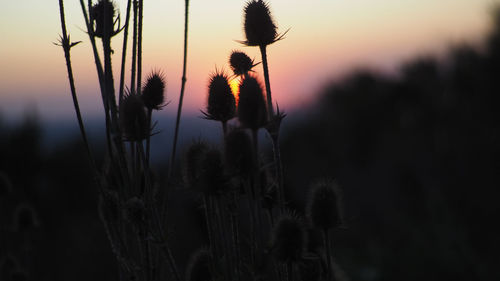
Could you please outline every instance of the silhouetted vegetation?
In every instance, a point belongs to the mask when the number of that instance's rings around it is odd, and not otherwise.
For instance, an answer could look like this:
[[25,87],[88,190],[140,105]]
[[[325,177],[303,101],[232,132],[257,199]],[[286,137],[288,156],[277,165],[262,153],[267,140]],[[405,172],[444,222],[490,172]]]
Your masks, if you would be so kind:
[[403,66],[398,77],[389,77],[365,71],[359,71],[327,87],[318,102],[311,109],[312,113],[288,134],[283,144],[288,190],[295,199],[303,198],[310,180],[325,175],[333,175],[342,186],[346,211],[346,230],[336,232],[336,257],[353,279],[366,280],[497,280],[500,276],[497,269],[498,238],[500,234],[492,224],[500,218],[500,211],[497,200],[499,196],[500,152],[500,85],[498,78],[500,71],[500,14],[496,14],[495,30],[490,34],[481,50],[465,45],[453,47],[443,62],[430,56],[414,60]]
[[[97,38],[103,43],[103,64],[94,52],[102,94],[106,126],[103,147],[97,149],[89,144],[80,114],[71,68],[70,49],[78,44],[70,41],[64,22],[64,9],[60,0],[63,35],[60,44],[65,52],[71,88],[83,141],[70,141],[49,151],[43,151],[41,128],[35,116],[28,116],[19,127],[9,128],[0,123],[0,280],[214,280],[278,280],[282,281],[389,280],[498,280],[499,231],[493,226],[500,217],[498,205],[500,161],[500,85],[496,76],[500,73],[500,11],[496,15],[493,30],[480,50],[465,45],[452,48],[444,61],[427,56],[405,64],[396,78],[362,70],[326,87],[306,118],[297,123],[283,136],[279,127],[286,115],[273,105],[266,47],[282,39],[267,5],[259,0],[249,1],[245,7],[245,45],[259,47],[262,55],[265,88],[257,74],[249,74],[257,64],[242,52],[233,50],[229,60],[234,74],[240,78],[239,96],[233,97],[226,74],[216,71],[210,78],[204,118],[221,123],[221,145],[197,141],[188,146],[177,164],[174,152],[168,169],[150,164],[153,111],[165,107],[165,78],[158,72],[152,72],[143,84],[141,80],[142,0],[129,0],[125,27],[119,26],[118,12],[109,0],[100,0],[87,8],[81,1],[91,43],[95,51]],[[130,91],[124,91],[124,53],[118,95],[116,100],[111,63],[111,40],[117,33],[128,30],[129,19],[134,32]],[[269,143],[263,142],[258,133],[267,133]],[[182,105],[180,101],[175,136],[178,129]]]

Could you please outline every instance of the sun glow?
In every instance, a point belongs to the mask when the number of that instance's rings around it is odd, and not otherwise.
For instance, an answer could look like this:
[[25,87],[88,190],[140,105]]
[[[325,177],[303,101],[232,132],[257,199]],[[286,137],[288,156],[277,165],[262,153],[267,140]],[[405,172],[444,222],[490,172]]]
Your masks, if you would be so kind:
[[235,96],[236,102],[238,102],[239,94],[239,88],[240,80],[238,78],[234,78],[230,80],[229,84],[233,94]]

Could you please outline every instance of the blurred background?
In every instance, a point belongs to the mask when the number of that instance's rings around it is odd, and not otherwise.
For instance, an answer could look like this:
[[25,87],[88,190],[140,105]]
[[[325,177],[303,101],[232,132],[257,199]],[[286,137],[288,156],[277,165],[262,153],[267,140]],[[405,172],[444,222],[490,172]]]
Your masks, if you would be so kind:
[[[500,232],[494,227],[500,217],[499,199],[500,145],[500,11],[497,0],[454,0],[292,1],[273,0],[269,4],[281,32],[291,28],[284,39],[268,47],[273,97],[287,113],[281,139],[288,201],[298,210],[303,210],[305,197],[311,182],[322,177],[336,178],[342,188],[345,226],[334,233],[335,259],[350,280],[499,280]],[[116,265],[97,211],[97,196],[79,134],[70,95],[62,50],[54,45],[60,32],[57,1],[3,2],[0,14],[0,33],[3,39],[0,49],[0,277],[3,281],[13,261],[33,280],[116,280]],[[181,149],[194,139],[202,138],[214,143],[220,143],[219,124],[199,118],[199,110],[205,107],[209,74],[219,67],[228,70],[227,61],[232,49],[241,49],[260,62],[257,48],[244,47],[235,40],[242,40],[242,11],[245,1],[195,1],[191,3],[187,93],[181,127]],[[158,134],[152,139],[155,169],[160,177],[164,177],[171,144],[180,84],[182,55],[183,1],[150,1],[145,4],[144,70],[161,69],[167,76],[167,99],[172,103],[156,116]],[[79,97],[95,154],[103,155],[104,123],[95,68],[78,3],[66,1],[68,24],[72,41],[84,41],[72,50]],[[182,268],[191,251],[203,242],[197,220],[199,202],[188,191],[178,190],[174,208],[190,220],[175,221],[171,230],[176,245],[175,254]],[[115,44],[115,61],[121,56],[119,35]],[[117,6],[124,12],[127,1],[116,1]],[[255,72],[263,80],[260,64]]]

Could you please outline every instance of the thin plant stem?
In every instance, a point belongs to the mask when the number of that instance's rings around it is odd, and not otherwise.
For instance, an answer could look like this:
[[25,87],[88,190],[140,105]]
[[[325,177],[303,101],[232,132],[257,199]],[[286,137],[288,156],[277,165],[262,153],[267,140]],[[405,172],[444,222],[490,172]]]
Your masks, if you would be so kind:
[[[146,162],[149,163],[150,157],[150,146],[151,146],[150,142],[151,138],[151,134],[148,134],[146,140]],[[152,109],[149,109],[148,107],[147,116],[148,122],[148,126],[149,130],[151,128],[152,120]]]
[[276,171],[278,182],[277,194],[278,196],[278,202],[280,214],[284,213],[284,195],[283,172],[281,156],[278,137],[272,139],[272,143],[274,159],[276,167]]
[[137,0],[133,0],[133,26],[132,53],[131,74],[131,83],[130,90],[133,91],[135,90],[136,75],[137,53],[137,32],[138,4]]
[[[151,207],[152,218],[154,219],[154,225],[156,226],[158,234],[156,238],[157,238],[160,245],[160,251],[163,255],[167,262],[169,266],[171,271],[175,278],[175,281],[182,281],[174,258],[168,243],[168,239],[164,238],[162,225],[158,211],[154,206],[154,202],[153,191],[150,189],[146,189],[146,198],[149,202]],[[145,172],[146,170],[145,179],[145,183],[146,187],[151,186],[151,182],[149,170],[149,164],[144,160],[146,159],[144,151],[142,145],[138,147],[140,158],[142,161]]]
[[118,133],[118,117],[116,99],[115,95],[114,82],[112,70],[112,63],[111,56],[112,52],[111,45],[111,38],[110,34],[106,34],[102,39],[104,55],[104,73],[106,89],[106,93],[110,107],[112,124],[112,128],[114,133]]
[[227,121],[222,121],[221,124],[222,122],[223,133],[224,141],[227,134]]
[[[101,91],[101,97],[102,97],[106,120],[109,118],[109,108],[108,101],[106,93],[106,88],[104,82],[104,72],[102,64],[98,52],[92,25],[83,0],[80,0],[80,3],[87,29],[87,33],[91,42],[92,49],[93,51],[96,68],[98,76],[98,79]],[[106,121],[106,129],[108,132],[110,123]],[[91,1],[89,0],[88,3],[88,8],[91,9]],[[111,146],[107,148],[111,151]]]
[[293,281],[293,262],[291,261],[287,261],[286,268],[287,266],[287,273],[288,281]]
[[139,0],[138,30],[137,49],[137,90],[136,92],[139,96],[141,92],[142,78],[142,45],[143,23],[143,0]]
[[64,7],[63,0],[59,0],[60,14],[62,34],[62,38],[61,43],[64,51],[69,81],[72,98],[79,127],[80,131],[82,137],[91,167],[94,173],[94,179],[100,188],[99,179],[99,174],[89,143],[81,113],[77,96],[72,67],[70,54],[71,44],[70,39],[67,33],[65,18]]
[[268,115],[270,121],[274,116],[274,111],[273,107],[271,91],[270,84],[269,74],[267,56],[266,45],[261,45],[260,48],[260,52],[261,52],[264,75],[265,80],[266,92]]
[[122,52],[121,68],[120,75],[119,96],[119,105],[120,105],[123,99],[124,87],[125,74],[126,58],[127,49],[128,37],[128,31],[130,19],[130,13],[132,0],[128,0],[127,5],[126,20],[124,28],[124,34]]
[[210,200],[207,195],[204,195],[205,215],[206,216],[207,230],[209,241],[209,243],[214,254],[217,255],[218,251],[216,245],[213,228],[213,223],[212,218],[211,211],[209,206]]
[[332,281],[333,280],[332,278],[331,259],[331,247],[330,243],[329,230],[327,229],[323,229],[324,241],[325,245],[325,249],[327,261],[327,279],[328,281]]
[[[189,0],[185,0],[185,18],[184,33],[183,70],[181,87],[178,107],[175,128],[173,143],[173,147],[171,152],[171,156],[168,174],[170,179],[172,173],[175,159],[176,155],[176,152],[178,137],[179,128],[183,102],[186,80],[187,58],[188,36],[188,26],[189,4]],[[167,185],[167,197],[168,195],[169,188]]]
[[239,224],[237,216],[237,207],[238,209],[237,201],[236,192],[232,192],[232,196],[231,200],[233,201],[234,210],[230,213],[231,224],[231,228],[233,239],[233,245],[235,253],[235,261],[236,281],[242,280],[241,279],[240,274],[241,260],[239,232]]

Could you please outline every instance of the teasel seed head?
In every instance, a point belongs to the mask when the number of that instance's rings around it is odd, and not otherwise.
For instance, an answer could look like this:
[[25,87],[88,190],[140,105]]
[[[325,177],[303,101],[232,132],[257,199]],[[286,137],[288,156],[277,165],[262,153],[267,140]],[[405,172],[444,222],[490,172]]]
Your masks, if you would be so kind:
[[202,169],[200,181],[198,186],[200,191],[207,195],[213,195],[211,196],[219,195],[223,192],[229,188],[229,182],[225,172],[225,169],[221,153],[218,149],[209,149],[205,154],[201,164]]
[[144,203],[141,199],[137,197],[134,197],[127,200],[124,205],[125,217],[129,222],[136,226],[140,226],[144,224],[146,217],[146,208]]
[[295,262],[301,260],[307,245],[307,237],[302,220],[293,214],[284,214],[279,219],[273,229],[272,236],[272,250],[277,260],[283,262],[288,262],[290,261]]
[[243,127],[253,129],[251,130],[256,130],[263,127],[267,124],[267,112],[266,103],[264,99],[262,87],[261,86],[257,79],[251,76],[246,76],[240,84],[240,91],[238,103],[238,118],[241,123]]
[[21,232],[23,232],[31,230],[39,226],[40,225],[36,211],[29,205],[25,204],[22,204],[18,205],[14,213],[14,217],[15,227],[16,231]]
[[307,216],[313,226],[323,230],[328,230],[340,226],[342,223],[340,208],[340,201],[337,183],[330,180],[323,180],[316,183],[310,191],[310,195],[307,202],[306,211]]
[[10,179],[6,173],[2,171],[0,171],[0,198],[7,197],[12,191],[12,183]]
[[148,123],[147,115],[144,104],[142,100],[139,96],[134,93],[129,93],[125,95],[119,109],[120,111],[120,123],[122,130],[123,136],[126,141],[141,141],[147,138],[150,133],[150,129]]
[[280,39],[277,32],[277,28],[271,15],[268,4],[261,0],[252,0],[247,2],[244,11],[244,30],[246,38],[245,44],[249,46],[265,46],[271,44]]
[[187,267],[186,274],[186,281],[213,281],[213,274],[211,269],[213,261],[210,251],[204,248],[201,248],[194,253],[191,257]]
[[202,162],[205,157],[205,154],[209,149],[208,145],[202,141],[197,141],[190,145],[187,151],[184,156],[182,163],[182,172],[185,185],[189,188],[194,190],[198,190],[201,179],[202,167]]
[[245,179],[251,178],[256,165],[254,157],[252,140],[246,131],[242,129],[237,128],[230,131],[227,135],[225,139],[225,157],[226,163],[230,173],[241,177]]
[[229,81],[227,75],[221,71],[217,71],[211,76],[208,89],[208,97],[207,108],[206,112],[202,111],[205,119],[226,122],[234,117],[236,109],[235,98],[229,85]]
[[107,37],[111,37],[117,34],[119,30],[115,31],[114,29],[115,21],[115,17],[116,11],[114,3],[109,0],[100,0],[95,4],[93,5],[90,11],[91,21],[95,24],[94,31],[94,36],[102,38]]
[[232,51],[229,61],[231,68],[233,71],[235,75],[244,75],[251,71],[253,67],[257,65],[254,62],[250,57],[243,52],[239,51]]
[[145,106],[147,108],[150,110],[160,110],[164,106],[165,94],[165,88],[166,84],[164,75],[158,71],[153,71],[147,78],[142,90],[142,99]]

